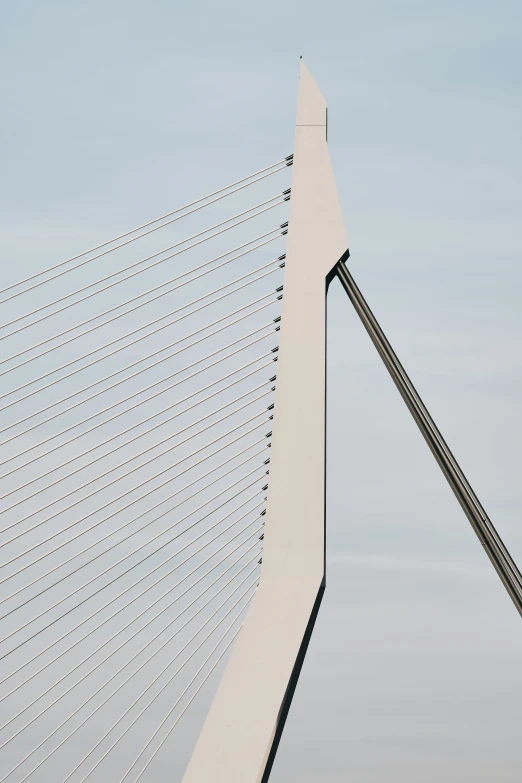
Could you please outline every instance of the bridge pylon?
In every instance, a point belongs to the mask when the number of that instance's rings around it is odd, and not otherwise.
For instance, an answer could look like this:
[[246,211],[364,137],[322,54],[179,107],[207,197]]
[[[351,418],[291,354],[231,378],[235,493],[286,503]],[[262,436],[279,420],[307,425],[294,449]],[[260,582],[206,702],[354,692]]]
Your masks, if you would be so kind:
[[331,271],[348,246],[327,145],[327,106],[324,98],[301,59],[295,133],[294,158],[278,368],[264,553],[260,583],[234,648],[183,779],[185,783],[261,783],[267,782],[325,587],[325,407],[326,373],[326,293]]

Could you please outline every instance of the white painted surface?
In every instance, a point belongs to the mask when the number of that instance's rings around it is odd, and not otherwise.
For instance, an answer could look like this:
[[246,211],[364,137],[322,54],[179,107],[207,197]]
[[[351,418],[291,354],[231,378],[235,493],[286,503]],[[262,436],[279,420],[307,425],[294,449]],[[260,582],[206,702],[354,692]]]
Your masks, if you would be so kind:
[[347,243],[326,141],[326,102],[301,60],[284,293],[267,510],[265,542],[261,582],[235,646],[183,780],[186,783],[260,783],[271,748],[283,699],[324,576],[325,432],[325,278],[347,247]]

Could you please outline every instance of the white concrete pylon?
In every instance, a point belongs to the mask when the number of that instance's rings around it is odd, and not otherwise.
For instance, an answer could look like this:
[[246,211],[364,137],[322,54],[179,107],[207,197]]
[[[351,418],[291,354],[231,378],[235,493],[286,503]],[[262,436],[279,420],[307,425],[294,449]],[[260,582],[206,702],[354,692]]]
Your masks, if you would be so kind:
[[325,472],[326,290],[330,272],[348,247],[327,145],[327,112],[324,98],[301,60],[296,123],[289,222],[272,443],[262,574],[260,584],[232,653],[182,782],[187,783],[266,783],[325,587]]

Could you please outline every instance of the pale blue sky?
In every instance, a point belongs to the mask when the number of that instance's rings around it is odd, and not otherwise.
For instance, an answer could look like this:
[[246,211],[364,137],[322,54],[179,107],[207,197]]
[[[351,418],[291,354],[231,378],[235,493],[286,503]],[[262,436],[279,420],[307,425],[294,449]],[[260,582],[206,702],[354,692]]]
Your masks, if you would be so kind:
[[[522,483],[520,479],[522,424],[522,220],[522,9],[516,2],[317,2],[211,3],[24,0],[0,3],[0,173],[0,253],[3,280],[12,281],[257,169],[291,151],[299,57],[301,53],[329,103],[329,142],[349,239],[353,275],[511,552],[522,563]],[[520,665],[522,625],[337,282],[329,293],[329,565],[327,593],[272,775],[273,783],[325,781],[329,783],[514,781],[520,777]],[[170,771],[168,755],[150,773],[149,782],[164,780]]]

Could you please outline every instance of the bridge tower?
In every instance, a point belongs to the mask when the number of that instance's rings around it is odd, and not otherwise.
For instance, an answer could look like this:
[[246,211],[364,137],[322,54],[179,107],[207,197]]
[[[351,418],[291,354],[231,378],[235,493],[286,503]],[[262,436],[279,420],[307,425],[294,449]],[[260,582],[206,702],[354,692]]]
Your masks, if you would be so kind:
[[301,59],[295,133],[294,158],[280,342],[265,543],[260,584],[234,648],[184,778],[184,783],[262,783],[268,779],[325,587],[325,459],[326,293],[331,271],[348,247],[327,145],[327,106],[324,98]]

